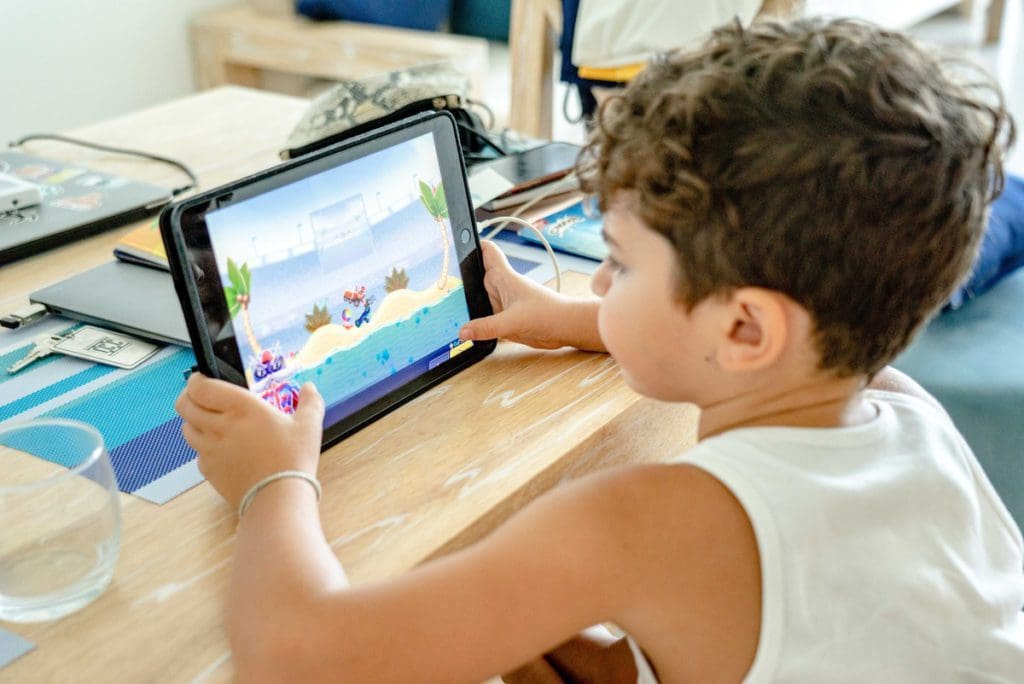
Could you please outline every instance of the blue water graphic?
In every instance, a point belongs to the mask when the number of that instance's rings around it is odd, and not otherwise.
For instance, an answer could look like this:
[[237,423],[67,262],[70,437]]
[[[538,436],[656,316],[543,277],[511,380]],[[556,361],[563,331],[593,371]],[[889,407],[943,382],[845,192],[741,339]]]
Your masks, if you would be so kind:
[[457,341],[459,327],[469,320],[462,287],[452,291],[436,304],[418,309],[410,316],[373,332],[355,347],[331,354],[320,366],[304,369],[295,375],[294,380],[299,385],[310,380],[314,382],[328,405],[344,400],[395,374],[447,344]]

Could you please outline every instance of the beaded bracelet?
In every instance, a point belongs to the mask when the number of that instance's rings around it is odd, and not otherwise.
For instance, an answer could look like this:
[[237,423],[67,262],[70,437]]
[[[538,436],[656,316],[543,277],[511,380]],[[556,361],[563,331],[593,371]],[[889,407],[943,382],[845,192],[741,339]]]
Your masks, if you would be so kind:
[[296,478],[305,480],[314,488],[317,500],[319,503],[322,491],[321,485],[315,477],[304,471],[292,470],[285,470],[270,475],[257,482],[246,492],[241,501],[239,506],[238,513],[239,519],[243,516],[251,504],[256,495],[265,487],[269,484],[280,479],[291,478]]

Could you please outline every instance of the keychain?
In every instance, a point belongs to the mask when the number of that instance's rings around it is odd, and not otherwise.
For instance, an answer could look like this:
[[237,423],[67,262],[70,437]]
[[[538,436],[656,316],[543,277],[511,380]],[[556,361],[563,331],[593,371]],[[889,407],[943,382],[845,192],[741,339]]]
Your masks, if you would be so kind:
[[57,353],[124,369],[134,369],[158,351],[159,346],[132,336],[113,332],[90,325],[83,325],[65,332],[38,339],[28,354],[7,368],[7,374],[14,374],[36,361],[52,354]]

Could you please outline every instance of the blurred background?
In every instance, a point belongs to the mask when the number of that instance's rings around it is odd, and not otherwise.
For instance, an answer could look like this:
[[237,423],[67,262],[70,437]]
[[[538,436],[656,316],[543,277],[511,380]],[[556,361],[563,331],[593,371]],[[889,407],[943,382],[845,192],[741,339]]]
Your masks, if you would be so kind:
[[[0,0],[1,92],[5,106],[0,107],[0,139],[6,141],[34,131],[64,131],[192,93],[210,83],[199,72],[203,56],[196,40],[203,26],[234,24],[251,35],[232,34],[228,41],[248,40],[252,51],[276,49],[270,37],[264,46],[256,34],[272,36],[273,30],[262,28],[267,21],[297,21],[291,0],[253,0],[241,6],[237,0],[135,0],[131,2],[62,0]],[[1018,120],[1024,120],[1024,49],[1021,44],[1024,0],[806,0],[806,12],[859,16],[889,27],[904,29],[923,39],[971,56],[996,75]],[[435,39],[455,41],[462,35],[485,44],[485,57],[473,62],[487,76],[477,77],[475,95],[493,109],[499,128],[509,120],[511,66],[507,39],[512,0],[392,0],[388,2],[347,1],[339,4],[353,12],[379,13],[378,19],[423,29],[436,24]],[[306,97],[320,91],[330,80],[295,69],[264,68],[246,84]],[[579,107],[563,84],[556,84],[553,96],[552,138],[577,141],[583,137],[582,125],[567,122],[562,106],[571,114]],[[1018,144],[1009,166],[1024,173],[1024,155]],[[308,14],[332,3],[300,0]],[[468,50],[473,46],[459,41],[453,49]],[[294,54],[295,65],[310,55]],[[551,68],[558,69],[557,53]]]

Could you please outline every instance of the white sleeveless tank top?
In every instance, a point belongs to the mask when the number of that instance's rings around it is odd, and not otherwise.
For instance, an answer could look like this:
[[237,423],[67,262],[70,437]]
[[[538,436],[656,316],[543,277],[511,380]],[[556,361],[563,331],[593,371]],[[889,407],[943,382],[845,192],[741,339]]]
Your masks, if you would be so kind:
[[[875,420],[852,428],[815,429],[778,427],[742,428],[705,440],[675,461],[700,467],[726,485],[742,504],[752,524],[758,542],[762,576],[762,620],[758,651],[745,682],[898,682],[902,684],[944,682],[1024,683],[1024,553],[1021,535],[966,443],[944,413],[920,398],[869,390],[866,397],[878,408]],[[630,640],[641,684],[658,681],[640,649]]]

